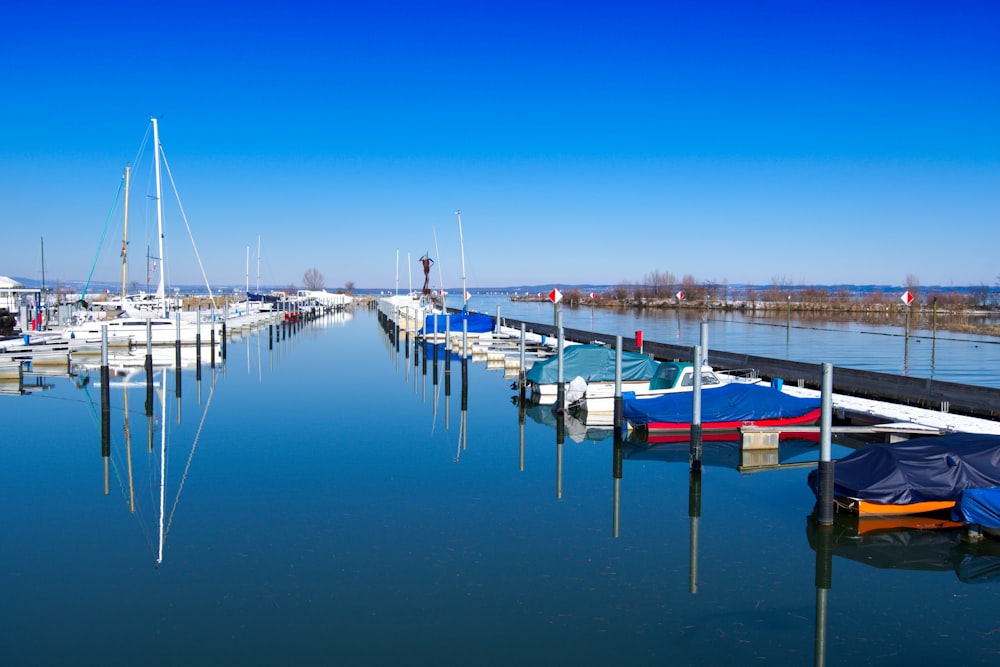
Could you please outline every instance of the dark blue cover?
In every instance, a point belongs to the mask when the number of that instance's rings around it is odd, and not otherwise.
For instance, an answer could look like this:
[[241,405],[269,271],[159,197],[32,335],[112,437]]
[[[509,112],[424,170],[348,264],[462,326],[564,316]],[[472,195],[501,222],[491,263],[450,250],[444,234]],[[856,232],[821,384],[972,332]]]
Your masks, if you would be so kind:
[[[868,445],[837,461],[834,466],[834,496],[859,499],[882,504],[908,504],[920,502],[956,500],[964,489],[1000,486],[1000,435],[956,433],[947,435],[923,437],[900,443]],[[814,469],[807,480],[814,493],[818,493],[818,474]]]
[[[568,381],[579,376],[590,382],[611,382],[615,380],[616,354],[615,349],[595,344],[566,345],[563,354],[563,380]],[[655,376],[659,364],[648,355],[623,350],[622,357],[622,380],[650,380]],[[546,359],[533,364],[526,374],[526,379],[539,385],[558,383],[558,355],[554,355]]]
[[492,318],[488,315],[477,313],[471,313],[464,311],[456,313],[451,313],[449,317],[444,314],[426,315],[424,328],[420,333],[424,335],[433,335],[435,331],[435,318],[437,322],[437,333],[443,335],[447,325],[451,333],[461,333],[463,329],[463,321],[468,323],[466,331],[470,333],[484,333],[493,331],[494,327]]
[[977,524],[985,528],[1000,529],[1000,488],[994,487],[987,488],[971,488],[963,490],[960,494],[952,513],[953,520],[960,521],[970,524]]
[[[820,399],[795,397],[766,385],[733,382],[726,385],[705,390],[701,394],[701,422],[754,421],[795,417],[803,415],[820,407]],[[634,424],[663,423],[688,423],[692,420],[693,392],[687,391],[637,399],[634,392],[623,392],[623,417]]]

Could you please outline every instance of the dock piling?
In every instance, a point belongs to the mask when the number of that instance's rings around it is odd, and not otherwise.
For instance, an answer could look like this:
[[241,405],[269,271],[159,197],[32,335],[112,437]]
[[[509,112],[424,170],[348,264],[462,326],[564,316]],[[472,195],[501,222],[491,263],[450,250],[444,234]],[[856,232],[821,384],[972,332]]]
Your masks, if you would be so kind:
[[566,409],[565,400],[564,363],[564,330],[562,326],[562,314],[561,309],[557,309],[556,313],[557,331],[557,395],[555,407],[558,412],[562,412]]
[[819,490],[816,512],[817,516],[817,522],[821,525],[829,526],[833,524],[834,516],[833,498],[834,468],[834,462],[832,458],[832,442],[831,438],[832,428],[832,364],[825,361],[822,365],[820,435],[820,459],[818,464]]
[[623,411],[622,382],[622,364],[623,340],[621,335],[617,335],[615,341],[615,368],[613,416],[613,422],[615,435],[617,439],[624,440],[625,435]]
[[702,436],[701,405],[701,392],[702,388],[701,375],[699,364],[702,356],[701,345],[693,347],[692,360],[695,365],[695,371],[693,375],[692,402],[692,414],[690,440],[690,466],[692,474],[699,474],[702,469]]

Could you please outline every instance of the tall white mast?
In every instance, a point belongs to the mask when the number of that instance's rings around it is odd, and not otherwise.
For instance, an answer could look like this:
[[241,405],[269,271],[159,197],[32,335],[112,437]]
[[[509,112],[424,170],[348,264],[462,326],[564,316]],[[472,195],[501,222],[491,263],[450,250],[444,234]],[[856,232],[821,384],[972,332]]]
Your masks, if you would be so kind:
[[[439,253],[438,243],[436,235],[436,230],[432,225],[432,230],[434,238],[435,249],[435,253],[438,258],[437,263],[439,270],[439,291],[443,292],[444,285],[443,278],[443,273],[441,268],[440,251]],[[442,293],[442,305],[444,302],[444,297]]]
[[160,164],[161,145],[159,140],[157,119],[155,117],[151,119],[153,125],[154,141],[154,158],[156,189],[157,217],[158,232],[159,238],[159,255],[158,259],[160,268],[158,285],[157,290],[157,297],[163,305],[165,316],[166,312],[165,290],[164,281],[164,267],[165,261],[164,257],[163,242],[164,237],[163,230],[161,185]]
[[124,227],[121,254],[122,263],[121,286],[121,296],[123,307],[126,297],[127,267],[128,222],[129,199],[130,179],[130,167],[126,165],[125,172],[125,187],[124,210]]
[[468,302],[466,283],[466,273],[464,251],[464,242],[462,230],[461,217],[460,210],[456,210],[456,214],[458,219],[459,232],[460,236],[461,263],[462,269],[462,286],[463,292],[462,296],[464,309],[467,310]]
[[248,244],[246,247],[246,288],[246,292],[249,293],[249,267],[250,247]]
[[257,265],[256,290],[258,294],[260,291],[260,264],[261,242],[261,238],[258,233],[258,242]]

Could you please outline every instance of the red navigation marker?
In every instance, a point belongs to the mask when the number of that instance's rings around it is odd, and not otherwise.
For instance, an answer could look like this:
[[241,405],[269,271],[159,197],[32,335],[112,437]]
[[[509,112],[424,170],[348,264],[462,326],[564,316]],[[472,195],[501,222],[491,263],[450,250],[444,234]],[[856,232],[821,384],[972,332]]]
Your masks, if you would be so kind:
[[914,298],[910,291],[905,291],[900,297],[904,304],[909,305],[913,302]]
[[679,300],[683,300],[685,297],[685,293],[682,291],[678,291],[675,296]]
[[548,295],[549,300],[553,302],[554,304],[559,302],[562,298],[562,294],[557,288],[553,288]]

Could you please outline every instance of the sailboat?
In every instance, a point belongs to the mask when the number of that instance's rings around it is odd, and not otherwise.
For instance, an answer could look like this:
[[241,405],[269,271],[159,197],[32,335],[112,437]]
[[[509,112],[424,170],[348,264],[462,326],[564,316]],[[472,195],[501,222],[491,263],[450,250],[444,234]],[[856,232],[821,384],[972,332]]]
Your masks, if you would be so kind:
[[[125,339],[134,344],[166,344],[180,342],[196,342],[200,332],[198,323],[181,317],[180,310],[176,310],[176,320],[170,317],[171,306],[166,294],[164,281],[165,257],[163,245],[163,219],[161,173],[161,160],[165,163],[165,158],[160,141],[157,118],[151,118],[153,141],[157,220],[159,247],[158,261],[159,271],[155,300],[143,299],[141,305],[126,296],[126,270],[128,239],[128,207],[130,184],[130,168],[126,168],[124,178],[124,229],[122,247],[122,290],[120,299],[105,302],[102,310],[79,313],[74,321],[64,327],[61,334],[62,339],[88,344],[99,343],[106,327],[109,341]],[[119,312],[117,316],[108,318],[106,313],[109,308]],[[206,323],[206,335],[214,324]],[[209,287],[209,295],[214,305],[214,298]]]

